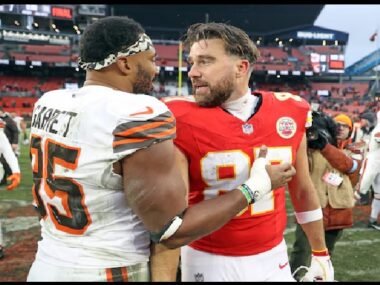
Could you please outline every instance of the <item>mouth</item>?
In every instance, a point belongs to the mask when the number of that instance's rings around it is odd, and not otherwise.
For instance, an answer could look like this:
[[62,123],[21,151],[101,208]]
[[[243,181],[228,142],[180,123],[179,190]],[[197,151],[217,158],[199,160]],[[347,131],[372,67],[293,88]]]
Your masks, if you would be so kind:
[[206,84],[194,84],[194,88],[197,93],[198,91],[201,92],[207,91],[208,85]]

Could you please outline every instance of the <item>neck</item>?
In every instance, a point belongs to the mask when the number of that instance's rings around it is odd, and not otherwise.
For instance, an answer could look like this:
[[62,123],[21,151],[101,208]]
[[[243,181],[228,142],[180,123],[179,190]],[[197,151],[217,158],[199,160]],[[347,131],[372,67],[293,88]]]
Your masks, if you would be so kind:
[[87,72],[86,77],[86,79],[84,83],[84,86],[95,85],[99,85],[111,88],[113,89],[130,93],[133,91],[131,84],[129,84],[129,81],[125,80],[121,83],[116,74],[105,70],[101,72],[97,71],[91,71]]
[[248,120],[249,117],[253,114],[258,98],[252,95],[250,89],[248,89],[246,93],[238,98],[234,100],[230,100],[224,103],[223,103],[221,107],[236,117],[244,121]]
[[111,83],[107,83],[103,81],[96,80],[90,79],[89,79],[84,82],[84,86],[97,85],[99,85],[111,88],[117,90],[122,90]]

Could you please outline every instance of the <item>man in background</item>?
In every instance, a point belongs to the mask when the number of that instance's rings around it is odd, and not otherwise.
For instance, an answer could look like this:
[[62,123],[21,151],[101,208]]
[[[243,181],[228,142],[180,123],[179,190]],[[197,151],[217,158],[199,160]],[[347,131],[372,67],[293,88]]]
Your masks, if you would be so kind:
[[[18,153],[19,131],[16,123],[8,112],[5,112],[3,108],[0,105],[0,119],[2,119],[5,125],[3,129],[4,129],[4,133],[8,140],[11,145],[12,150],[16,155],[17,157]],[[4,171],[4,174],[1,178],[0,185],[6,185],[7,183],[7,177],[12,174],[12,170],[7,161],[2,154],[0,157],[1,166],[0,167],[2,167]]]
[[[20,169],[17,158],[14,153],[10,144],[4,132],[5,126],[5,122],[0,119],[0,153],[9,166],[11,170],[11,175],[4,175],[4,170],[0,175],[6,176],[6,181],[11,183],[5,188],[10,191],[18,187],[20,183],[21,177]],[[3,248],[4,244],[3,239],[3,234],[1,222],[0,223],[0,259],[4,258],[4,252]]]
[[380,211],[380,110],[377,113],[377,123],[376,127],[372,131],[369,143],[369,148],[366,159],[363,165],[361,178],[359,186],[359,193],[362,195],[366,195],[372,187],[374,193],[373,198],[371,205],[371,211],[368,223],[368,226],[380,231],[380,224],[377,222],[379,217]]

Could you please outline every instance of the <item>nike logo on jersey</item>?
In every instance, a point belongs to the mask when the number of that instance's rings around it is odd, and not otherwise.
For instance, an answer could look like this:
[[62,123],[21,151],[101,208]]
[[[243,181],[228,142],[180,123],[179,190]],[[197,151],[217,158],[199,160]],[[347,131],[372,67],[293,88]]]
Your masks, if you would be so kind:
[[279,264],[279,268],[282,269],[287,266],[289,262],[287,262],[283,264]]
[[147,106],[146,105],[146,109],[145,111],[137,112],[129,115],[132,116],[143,115],[147,114],[151,114],[153,113],[153,109],[151,107]]

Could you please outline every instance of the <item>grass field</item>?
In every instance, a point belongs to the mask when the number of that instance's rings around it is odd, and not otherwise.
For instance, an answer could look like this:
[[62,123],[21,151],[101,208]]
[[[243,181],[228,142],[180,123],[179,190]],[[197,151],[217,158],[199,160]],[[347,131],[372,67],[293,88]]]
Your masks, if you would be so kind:
[[[333,262],[335,270],[335,279],[339,281],[380,281],[380,232],[366,227],[366,222],[367,216],[361,212],[361,209],[355,209],[357,216],[361,216],[363,219],[357,219],[353,228],[345,230],[341,239],[337,244],[333,258]],[[32,200],[31,188],[32,184],[32,178],[28,150],[28,146],[22,146],[21,151],[20,163],[22,174],[22,181],[20,187],[14,191],[8,191],[2,186],[0,186],[0,207],[12,202],[12,200],[26,201],[28,205]],[[294,219],[289,200],[288,203],[288,226],[285,234],[285,238],[290,249],[294,240]],[[13,273],[24,277],[12,279],[16,281],[25,281],[26,271],[29,266],[25,266],[24,272],[17,271]],[[16,255],[20,252],[12,252],[7,255]],[[0,272],[0,276],[0,281],[5,281],[1,276],[4,272]],[[7,258],[0,262],[6,262]],[[0,216],[0,219],[6,219]],[[24,261],[29,263],[32,261]]]

